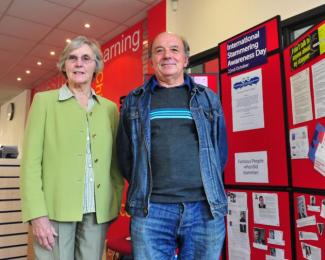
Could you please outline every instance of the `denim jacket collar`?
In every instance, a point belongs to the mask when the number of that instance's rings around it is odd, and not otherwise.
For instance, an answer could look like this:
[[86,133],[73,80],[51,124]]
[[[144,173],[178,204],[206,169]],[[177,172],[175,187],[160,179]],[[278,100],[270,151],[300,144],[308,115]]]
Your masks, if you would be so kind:
[[[158,84],[157,80],[155,76],[152,76],[151,78],[144,83],[141,87],[134,90],[132,92],[134,96],[140,95],[145,92],[150,91]],[[202,85],[196,84],[191,76],[185,73],[184,74],[184,83],[188,85],[190,87],[190,91],[193,93],[199,93],[203,91],[206,87]]]

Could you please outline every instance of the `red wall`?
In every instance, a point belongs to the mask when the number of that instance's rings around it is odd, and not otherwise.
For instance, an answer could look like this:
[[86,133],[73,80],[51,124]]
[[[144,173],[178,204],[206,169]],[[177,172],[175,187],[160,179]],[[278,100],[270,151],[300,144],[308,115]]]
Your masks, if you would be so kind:
[[96,88],[102,85],[102,95],[119,104],[120,97],[128,94],[128,92],[143,82],[143,68],[142,64],[143,40],[143,22],[141,22],[124,32],[102,46],[102,50],[104,55],[104,63],[105,65],[102,74],[97,77]]

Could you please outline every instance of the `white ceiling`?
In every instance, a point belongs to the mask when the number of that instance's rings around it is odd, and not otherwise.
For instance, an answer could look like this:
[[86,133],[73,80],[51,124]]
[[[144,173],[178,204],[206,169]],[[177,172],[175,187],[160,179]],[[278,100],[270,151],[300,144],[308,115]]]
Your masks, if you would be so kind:
[[[65,40],[80,35],[85,35],[98,40],[100,44],[103,44],[139,21],[146,17],[146,11],[159,2],[159,0],[0,0],[0,105],[16,95],[25,89],[30,89],[58,74],[56,66],[58,55],[66,44]],[[57,55],[53,57],[48,53],[52,50],[56,51]],[[83,25],[90,22],[91,28],[85,29]],[[44,64],[40,67],[35,63],[39,60]],[[31,70],[30,74],[25,73],[26,70]],[[19,83],[17,77],[23,78]]]

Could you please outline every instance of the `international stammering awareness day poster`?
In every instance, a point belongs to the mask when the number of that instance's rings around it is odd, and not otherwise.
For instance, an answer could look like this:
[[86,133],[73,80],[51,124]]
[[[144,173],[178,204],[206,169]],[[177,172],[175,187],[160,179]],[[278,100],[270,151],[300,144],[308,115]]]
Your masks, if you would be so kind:
[[264,26],[258,29],[250,32],[234,40],[227,43],[227,54],[228,74],[230,74],[255,67],[267,63],[266,36],[266,31]]

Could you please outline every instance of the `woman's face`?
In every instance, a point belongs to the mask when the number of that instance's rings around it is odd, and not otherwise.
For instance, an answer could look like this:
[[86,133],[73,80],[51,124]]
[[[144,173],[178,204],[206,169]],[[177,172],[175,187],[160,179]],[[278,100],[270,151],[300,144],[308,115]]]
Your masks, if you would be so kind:
[[91,48],[88,45],[84,44],[79,48],[74,50],[70,53],[65,62],[65,71],[68,79],[69,85],[91,85],[92,79],[96,68],[95,55]]

